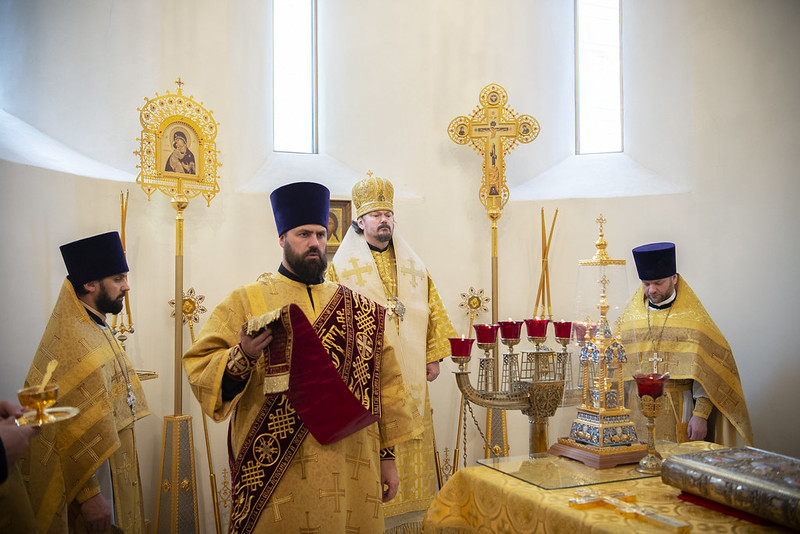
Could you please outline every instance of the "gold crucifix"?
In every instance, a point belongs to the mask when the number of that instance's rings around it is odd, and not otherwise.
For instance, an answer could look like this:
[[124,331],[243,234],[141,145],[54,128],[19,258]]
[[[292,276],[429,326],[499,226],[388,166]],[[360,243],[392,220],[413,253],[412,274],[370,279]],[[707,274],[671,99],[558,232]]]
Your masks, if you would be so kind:
[[[463,145],[470,143],[475,151],[483,156],[482,179],[479,197],[491,222],[492,302],[492,323],[498,323],[498,291],[497,222],[510,195],[506,182],[504,157],[519,143],[529,143],[538,136],[540,129],[538,121],[530,115],[518,115],[512,108],[507,107],[508,95],[502,86],[492,83],[483,88],[479,96],[479,104],[469,117],[459,116],[452,120],[448,127],[448,135],[455,143]],[[487,414],[487,433],[488,449],[503,451],[504,455],[508,454],[506,434],[505,413],[501,410],[488,409]],[[499,391],[499,359],[495,348],[494,355],[494,389]],[[502,428],[502,435],[498,441],[491,433],[491,428]]]
[[448,128],[449,137],[457,144],[472,144],[473,148],[484,157],[482,183],[479,196],[491,219],[495,211],[497,218],[510,197],[505,177],[505,164],[504,157],[519,143],[529,143],[538,136],[540,129],[538,121],[530,115],[517,115],[513,109],[506,106],[508,95],[503,87],[495,83],[485,86],[479,96],[480,105],[475,110],[470,117],[460,116],[452,120]]

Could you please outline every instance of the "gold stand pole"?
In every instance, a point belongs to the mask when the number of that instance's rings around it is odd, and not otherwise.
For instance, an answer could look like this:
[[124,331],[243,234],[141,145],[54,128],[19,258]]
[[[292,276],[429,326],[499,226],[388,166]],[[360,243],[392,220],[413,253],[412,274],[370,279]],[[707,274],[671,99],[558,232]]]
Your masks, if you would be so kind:
[[435,465],[438,485],[438,488],[441,489],[443,485],[442,476],[440,457],[436,443],[434,427],[433,420],[433,409],[430,409],[431,418],[432,434],[432,442],[434,450]]
[[188,199],[179,195],[170,202],[176,211],[176,244],[175,267],[175,302],[174,347],[175,351],[174,370],[174,415],[181,415],[182,409],[182,368],[183,340],[183,315],[182,311],[183,295],[183,235],[184,223],[183,212],[188,205]]
[[[502,214],[501,207],[501,197],[497,195],[489,195],[487,199],[487,214],[491,221],[491,259],[492,281],[492,323],[498,323],[499,297],[498,282],[499,278],[498,265],[498,220]],[[501,409],[487,408],[487,440],[489,447],[485,451],[485,458],[489,458],[493,455],[498,456],[508,456],[508,442],[506,424],[506,412]],[[500,377],[500,361],[497,344],[493,349],[493,362],[494,366],[493,387],[495,391],[499,391]],[[500,432],[493,432],[496,428]]]
[[199,527],[197,503],[197,490],[191,415],[182,415],[182,367],[181,363],[183,350],[183,212],[188,205],[188,198],[183,195],[177,195],[170,200],[177,213],[176,218],[175,291],[175,310],[174,415],[164,417],[164,426],[162,446],[162,456],[159,479],[161,481],[156,510],[156,528],[158,533],[163,534],[167,533],[174,534],[199,533]]
[[[216,534],[221,534],[221,526],[215,473],[213,467],[212,453],[209,440],[207,422],[205,413],[201,413],[207,456],[213,511],[214,511],[215,527]],[[193,324],[195,319],[194,315],[199,312],[204,312],[206,308],[199,308],[197,299],[192,288],[188,291],[189,297],[183,297],[183,314],[189,327],[191,344],[194,344],[195,340]],[[205,299],[201,295],[200,300]]]
[[216,534],[221,534],[221,523],[220,519],[216,481],[215,473],[214,473],[207,427],[206,416],[203,412],[201,416],[203,421],[203,426],[209,467],[212,502],[214,513]]

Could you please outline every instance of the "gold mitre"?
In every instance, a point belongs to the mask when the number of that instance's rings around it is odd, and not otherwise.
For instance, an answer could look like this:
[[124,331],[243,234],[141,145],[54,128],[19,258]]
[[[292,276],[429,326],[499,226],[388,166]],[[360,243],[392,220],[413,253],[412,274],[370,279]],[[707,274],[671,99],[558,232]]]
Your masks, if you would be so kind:
[[390,181],[373,175],[372,171],[367,171],[367,177],[361,180],[355,184],[352,190],[352,196],[356,211],[356,218],[360,217],[367,213],[378,210],[386,210],[393,211],[393,187]]

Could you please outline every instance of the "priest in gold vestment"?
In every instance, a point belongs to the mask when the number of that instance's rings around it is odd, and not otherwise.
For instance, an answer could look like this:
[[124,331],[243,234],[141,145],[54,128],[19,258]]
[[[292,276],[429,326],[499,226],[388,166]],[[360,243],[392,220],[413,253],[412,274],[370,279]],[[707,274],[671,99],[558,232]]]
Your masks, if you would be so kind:
[[387,337],[395,347],[401,364],[404,379],[412,393],[413,400],[425,420],[425,433],[417,439],[400,444],[396,449],[398,471],[401,483],[397,498],[386,505],[386,532],[419,532],[425,512],[437,492],[437,480],[432,421],[427,382],[435,380],[439,373],[439,361],[449,355],[449,337],[454,337],[456,333],[424,263],[394,230],[393,186],[389,180],[371,174],[354,185],[352,193],[357,219],[347,232],[328,269],[327,277],[387,306],[389,318]]
[[[658,364],[658,372],[670,372],[665,391],[665,405],[656,420],[655,438],[680,442],[702,440],[715,442],[728,446],[753,445],[752,429],[737,367],[729,345],[693,291],[676,270],[675,247],[673,243],[652,243],[632,249],[641,284],[620,318],[620,335],[628,354],[628,361],[623,370],[624,379],[633,387],[628,389],[635,398],[635,383],[632,379],[634,373],[653,373],[653,364]],[[629,395],[628,403],[638,427],[643,429],[645,424],[634,398]]]
[[301,182],[277,188],[270,197],[284,257],[276,273],[261,274],[257,282],[234,290],[216,308],[183,359],[190,384],[204,412],[218,422],[230,417],[228,449],[233,481],[230,532],[241,533],[258,532],[380,532],[383,527],[383,502],[395,496],[398,482],[392,447],[422,432],[422,420],[409,401],[392,345],[384,342],[385,309],[353,291],[323,279],[329,203],[329,190],[320,184]]
[[41,384],[50,360],[59,362],[50,380],[59,386],[57,405],[76,407],[80,412],[71,419],[43,426],[41,434],[32,440],[28,455],[19,465],[28,487],[39,530],[42,534],[76,532],[107,531],[113,524],[126,534],[144,533],[144,519],[139,468],[133,422],[149,413],[142,387],[134,369],[105,320],[106,314],[121,312],[125,293],[129,288],[127,280],[128,267],[117,232],[109,232],[63,245],[61,251],[68,273],[26,379],[25,386]]

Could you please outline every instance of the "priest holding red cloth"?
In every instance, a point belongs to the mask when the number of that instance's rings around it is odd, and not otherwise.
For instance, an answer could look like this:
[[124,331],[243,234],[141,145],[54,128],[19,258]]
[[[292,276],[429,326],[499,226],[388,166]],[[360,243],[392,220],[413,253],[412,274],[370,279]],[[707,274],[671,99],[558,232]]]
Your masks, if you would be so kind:
[[329,202],[329,190],[320,184],[303,182],[281,186],[270,197],[283,254],[277,273],[262,274],[256,283],[235,289],[216,308],[183,359],[191,387],[205,412],[218,422],[231,416],[228,447],[233,479],[231,533],[292,531],[300,527],[335,532],[356,528],[363,532],[383,531],[383,504],[397,493],[398,479],[392,447],[423,432],[421,416],[409,397],[393,347],[384,341],[385,308],[342,286],[324,280]]

